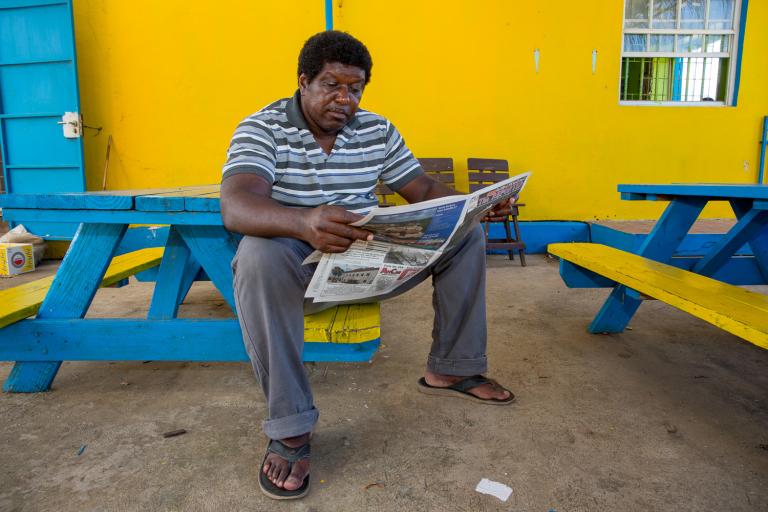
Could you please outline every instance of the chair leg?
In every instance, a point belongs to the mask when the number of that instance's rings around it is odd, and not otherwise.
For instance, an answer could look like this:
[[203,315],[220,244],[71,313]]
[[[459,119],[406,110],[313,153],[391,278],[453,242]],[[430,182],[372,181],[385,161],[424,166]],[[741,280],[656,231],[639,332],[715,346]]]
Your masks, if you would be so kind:
[[[514,228],[515,238],[516,242],[521,242],[521,238],[517,219],[517,215],[512,215],[512,223]],[[524,250],[522,247],[518,251],[520,256],[521,266],[526,266]]]
[[[506,243],[512,243],[511,231],[509,219],[508,217],[504,219],[504,226],[506,234]],[[510,246],[508,253],[509,260],[514,260],[514,249]]]

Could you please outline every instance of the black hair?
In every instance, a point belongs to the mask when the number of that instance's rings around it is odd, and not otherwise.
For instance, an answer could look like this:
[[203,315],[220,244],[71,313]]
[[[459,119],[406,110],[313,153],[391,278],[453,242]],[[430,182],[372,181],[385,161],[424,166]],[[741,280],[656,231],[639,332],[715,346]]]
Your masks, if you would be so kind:
[[325,31],[314,35],[307,40],[301,50],[298,63],[298,75],[305,74],[310,82],[320,73],[325,63],[335,62],[360,68],[365,72],[365,84],[367,85],[371,77],[372,60],[370,54],[364,44],[349,34],[341,31]]

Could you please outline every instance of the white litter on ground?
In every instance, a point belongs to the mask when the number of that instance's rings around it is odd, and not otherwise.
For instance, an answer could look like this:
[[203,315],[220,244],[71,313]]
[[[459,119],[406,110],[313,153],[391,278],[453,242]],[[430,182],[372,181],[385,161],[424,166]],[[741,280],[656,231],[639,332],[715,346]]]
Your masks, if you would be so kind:
[[501,483],[493,481],[483,478],[477,485],[475,490],[480,493],[491,495],[504,502],[508,500],[513,491],[510,487]]

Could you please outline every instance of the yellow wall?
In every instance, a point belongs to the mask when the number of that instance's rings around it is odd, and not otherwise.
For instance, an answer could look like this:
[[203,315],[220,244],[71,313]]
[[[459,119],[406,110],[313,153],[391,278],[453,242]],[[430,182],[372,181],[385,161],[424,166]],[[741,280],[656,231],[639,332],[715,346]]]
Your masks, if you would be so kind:
[[[755,182],[762,115],[768,114],[768,69],[764,64],[768,49],[768,1],[750,1],[738,107],[637,107],[617,105],[623,0],[595,0],[584,2],[552,2],[397,0],[334,0],[334,26],[362,39],[374,57],[373,79],[364,96],[362,107],[389,117],[399,128],[417,157],[453,156],[460,175],[466,168],[467,156],[507,158],[514,170],[535,172],[524,194],[524,219],[652,218],[659,215],[661,205],[619,201],[617,182]],[[230,134],[240,119],[273,100],[293,93],[296,57],[305,38],[324,28],[323,0],[203,3],[75,0],[75,16],[82,106],[86,124],[105,127],[99,136],[87,132],[85,149],[89,188],[100,188],[107,135],[114,138],[107,185],[112,189],[217,182]],[[540,73],[534,71],[533,48],[541,51]],[[591,50],[598,49],[597,73],[591,74]],[[724,207],[707,211],[712,217],[729,214]]]

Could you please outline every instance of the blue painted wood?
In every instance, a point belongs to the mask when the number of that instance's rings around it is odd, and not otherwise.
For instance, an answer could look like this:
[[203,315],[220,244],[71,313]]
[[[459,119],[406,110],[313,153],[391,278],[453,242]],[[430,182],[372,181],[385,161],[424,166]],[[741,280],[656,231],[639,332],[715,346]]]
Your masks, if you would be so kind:
[[212,192],[212,193],[201,195],[197,197],[189,197],[185,199],[185,210],[189,211],[210,212],[220,212],[220,192]]
[[159,224],[178,225],[190,225],[221,226],[222,222],[220,213],[192,212],[140,212],[128,210],[124,211],[102,210],[59,210],[3,208],[3,218],[26,222],[32,220],[54,221],[58,218],[62,221],[77,221],[93,223]]
[[[58,320],[26,320],[18,322],[0,330],[0,361],[119,360],[191,361],[248,361],[242,341],[240,329],[236,319],[208,320],[174,319],[149,322],[133,319],[96,319],[80,320],[62,319]],[[379,338],[357,344],[345,344],[309,342],[305,344],[303,356],[305,361],[369,361],[380,344]]]
[[63,209],[68,210],[91,209],[114,210],[131,210],[134,200],[132,195],[128,195],[93,193],[52,193],[18,194],[8,194],[0,197],[0,207],[9,208]]
[[702,275],[711,277],[716,271],[720,269],[737,250],[740,247],[754,238],[768,223],[768,211],[760,210],[749,210],[746,214],[742,215],[736,224],[719,242],[711,251],[700,260],[692,270],[694,272]]
[[620,184],[617,189],[622,195],[622,199],[631,200],[668,200],[674,197],[705,197],[711,200],[722,200],[727,201],[733,198],[760,199],[768,200],[768,187],[754,184]]
[[736,60],[733,95],[731,103],[732,107],[738,105],[738,99],[740,87],[740,83],[742,60],[746,27],[746,23],[749,0],[742,0],[741,7],[739,25],[739,31],[737,47]]
[[141,195],[136,198],[136,209],[140,211],[185,211],[185,200],[190,197],[196,197],[206,193],[218,192],[220,185],[205,185],[182,187],[174,191],[162,192]]
[[[749,241],[749,245],[757,261],[759,270],[764,277],[768,280],[768,230],[764,228]],[[732,200],[730,204],[738,220],[741,219],[756,209],[754,204],[758,201],[753,202],[746,200]]]
[[[56,2],[28,0],[30,1],[4,1],[0,11],[0,89],[3,93],[0,105],[0,152],[7,191],[13,193],[85,190],[82,138],[66,139],[59,123],[64,112],[80,112],[71,0]],[[33,222],[25,224],[32,233],[53,233],[71,238],[77,226],[74,222],[67,225]]]
[[758,175],[757,184],[763,184],[764,180],[765,167],[766,159],[766,150],[768,146],[768,116],[764,116],[763,122],[763,126],[760,143],[761,145],[758,170]]
[[[199,271],[200,265],[191,258],[191,253],[176,229],[171,227],[167,244],[165,248],[147,318],[160,320],[176,318],[183,287],[187,283],[184,277],[188,274],[187,267],[191,266],[195,275]],[[188,288],[183,291],[186,295]]]
[[560,259],[560,275],[567,287],[572,288],[606,288],[615,286],[616,282],[602,276],[566,260]]
[[[695,196],[693,197],[680,197],[671,201],[649,235],[638,250],[637,254],[663,263],[667,263],[699,215],[708,200]],[[638,298],[627,295],[627,288],[622,285],[617,285],[612,292],[588,328],[590,333],[622,332],[642,302]]]
[[[590,224],[591,241],[630,252],[636,253],[648,235],[646,234],[629,233],[608,226],[597,224]],[[674,256],[702,256],[714,248],[725,234],[688,233],[675,251]],[[753,255],[750,246],[746,244],[736,251],[735,255]]]
[[[104,274],[128,226],[121,224],[82,224],[77,231],[70,247],[37,314],[37,319],[64,318],[83,318],[100,284]],[[15,365],[5,383],[3,389],[9,392],[35,392],[48,390],[58,370],[61,359],[52,362],[22,362]]]
[[237,244],[230,233],[221,226],[184,226],[178,225],[176,227],[195,258],[205,271],[208,276],[230,306],[233,312],[235,311],[233,284],[233,277],[230,265],[233,259],[237,248]]

